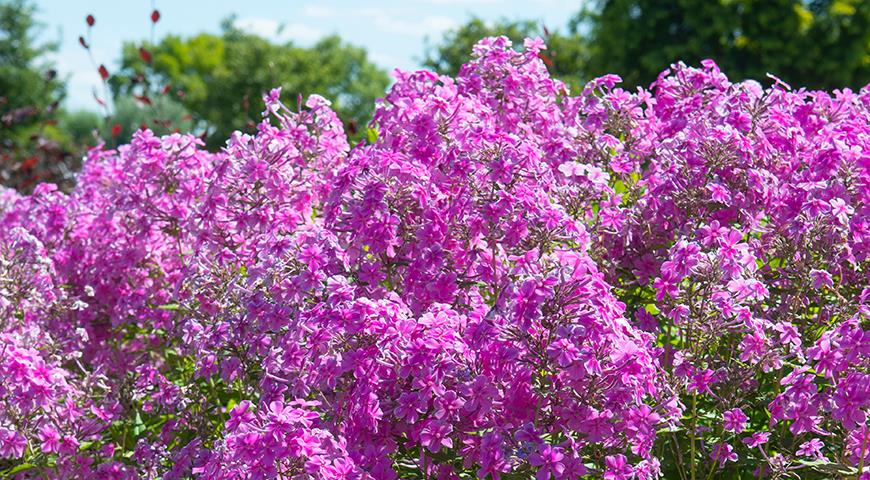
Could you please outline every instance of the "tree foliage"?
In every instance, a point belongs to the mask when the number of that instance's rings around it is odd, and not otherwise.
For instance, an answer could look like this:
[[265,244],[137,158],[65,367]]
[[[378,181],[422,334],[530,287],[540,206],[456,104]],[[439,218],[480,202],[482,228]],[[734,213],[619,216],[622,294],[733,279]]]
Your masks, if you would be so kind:
[[789,82],[810,88],[829,89],[846,86],[858,89],[870,80],[870,2],[862,0],[599,0],[572,19],[569,30],[578,34],[586,31],[590,54],[585,77],[592,77],[611,72],[619,73],[629,86],[650,84],[670,63],[682,60],[688,64],[696,64],[702,59],[711,58],[732,77],[762,79],[769,72]]
[[829,89],[847,86],[857,90],[870,81],[870,1],[859,0],[596,0],[578,12],[563,31],[550,32],[535,22],[526,20],[502,21],[490,25],[477,17],[447,33],[442,41],[428,48],[423,62],[424,66],[446,74],[456,74],[476,41],[485,36],[505,35],[516,44],[528,36],[544,36],[549,48],[544,59],[552,75],[575,85],[607,73],[616,73],[622,77],[626,87],[647,86],[667,67],[678,60],[694,66],[707,57],[714,60],[733,78],[764,80],[768,72],[788,82],[810,88]]
[[541,56],[552,74],[571,84],[578,85],[582,77],[582,67],[585,63],[586,53],[585,44],[578,37],[551,31],[539,22],[524,20],[515,21],[504,19],[494,23],[488,23],[475,16],[463,25],[446,33],[442,41],[436,44],[428,45],[422,63],[424,67],[449,75],[457,75],[462,64],[467,63],[473,47],[481,38],[493,36],[506,36],[516,45],[522,45],[524,38],[543,36],[549,49]]
[[[178,102],[167,96],[158,96],[153,99],[150,104],[144,104],[140,101],[130,96],[119,96],[114,99],[114,114],[111,120],[111,125],[106,124],[100,129],[100,133],[103,138],[117,137],[122,140],[130,139],[136,131],[144,126],[152,130],[155,134],[164,135],[179,131],[188,132],[192,131],[194,127],[191,116],[185,108]],[[113,136],[111,129],[116,125],[118,126]]]
[[58,78],[53,66],[45,60],[45,54],[56,51],[57,47],[56,43],[41,43],[37,38],[41,27],[34,18],[35,6],[23,0],[3,0],[0,4],[0,110],[3,114],[3,140],[19,129],[31,126],[46,116],[50,115],[64,95],[64,84]]
[[468,57],[474,44],[484,37],[504,35],[516,44],[522,44],[523,39],[530,36],[538,35],[540,30],[536,22],[525,20],[517,21],[503,20],[494,24],[486,22],[482,19],[474,17],[466,23],[455,29],[448,31],[440,43],[427,45],[427,50],[422,62],[424,67],[449,75],[456,75],[463,64],[467,62]]
[[96,145],[98,139],[95,133],[99,131],[106,122],[104,118],[94,111],[83,109],[75,110],[63,110],[60,115],[59,122],[59,129],[69,136],[72,146],[89,146]]
[[[279,85],[287,95],[304,95],[318,93],[329,99],[351,133],[369,121],[375,99],[382,96],[389,82],[387,74],[369,61],[365,50],[345,43],[337,36],[325,37],[310,48],[303,48],[290,43],[278,44],[233,27],[231,21],[226,21],[221,35],[204,33],[191,37],[167,36],[156,45],[124,44],[121,71],[110,80],[114,95],[132,95],[155,87],[152,83],[170,86],[171,93],[193,116],[194,120],[209,125],[207,143],[213,144],[241,126],[251,128],[263,109],[260,95]],[[146,75],[149,54],[154,75]],[[140,50],[143,46],[148,53],[144,57]]]
[[40,39],[41,26],[35,17],[36,7],[28,0],[0,0],[0,180],[5,184],[26,190],[38,180],[61,182],[68,172],[71,157],[64,147],[68,142],[68,136],[55,127],[59,104],[65,93],[65,85],[46,55],[56,51],[58,45],[54,42],[45,42]]

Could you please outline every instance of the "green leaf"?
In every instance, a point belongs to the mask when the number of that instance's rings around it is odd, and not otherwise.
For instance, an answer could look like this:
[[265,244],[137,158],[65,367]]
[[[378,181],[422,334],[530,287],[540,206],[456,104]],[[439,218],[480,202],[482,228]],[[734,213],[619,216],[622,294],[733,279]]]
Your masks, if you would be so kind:
[[627,189],[623,181],[622,180],[618,180],[614,183],[613,187],[616,194],[621,194],[627,191]]
[[855,475],[859,472],[857,468],[836,463],[831,462],[826,459],[818,459],[814,460],[798,460],[798,462],[816,471],[822,472],[827,474],[839,476],[842,475]]
[[377,140],[379,136],[379,132],[377,128],[369,127],[371,128],[367,128],[365,134],[367,143],[370,144],[374,144]]
[[4,473],[4,476],[11,476],[17,473],[19,473],[33,468],[37,465],[30,463],[25,463],[16,466],[9,470]]
[[138,437],[139,435],[143,433],[146,429],[145,425],[141,417],[140,412],[137,411],[135,416],[134,423],[133,434]]

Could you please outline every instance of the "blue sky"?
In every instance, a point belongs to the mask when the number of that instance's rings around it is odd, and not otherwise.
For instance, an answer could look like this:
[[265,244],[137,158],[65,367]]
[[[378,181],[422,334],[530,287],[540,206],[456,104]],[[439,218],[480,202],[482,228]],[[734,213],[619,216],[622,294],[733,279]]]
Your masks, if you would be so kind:
[[[162,17],[155,30],[156,39],[167,33],[190,35],[205,31],[218,33],[221,20],[236,13],[238,25],[247,30],[278,41],[290,40],[305,47],[323,36],[334,32],[351,43],[365,47],[373,61],[389,71],[395,68],[417,69],[428,38],[430,43],[437,41],[446,30],[459,25],[474,15],[487,20],[528,18],[541,21],[551,29],[563,28],[569,19],[580,7],[582,0],[421,0],[417,1],[373,0],[366,2],[343,0],[315,1],[291,0],[249,0],[245,1],[215,0],[154,0]],[[101,82],[85,51],[79,46],[77,38],[86,31],[85,16],[92,13],[97,19],[92,32],[92,51],[97,63],[104,63],[110,70],[117,66],[122,41],[149,39],[151,0],[37,0],[38,18],[45,26],[43,37],[61,41],[61,49],[54,59],[59,71],[69,79],[66,107],[97,110],[91,92]]]

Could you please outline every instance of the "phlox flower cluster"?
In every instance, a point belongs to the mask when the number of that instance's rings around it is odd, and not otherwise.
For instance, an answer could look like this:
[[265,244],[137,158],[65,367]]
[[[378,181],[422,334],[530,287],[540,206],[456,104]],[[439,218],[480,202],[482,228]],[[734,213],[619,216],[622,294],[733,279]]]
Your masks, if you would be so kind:
[[396,72],[396,82],[379,103],[365,142],[351,147],[329,102],[317,95],[288,108],[277,89],[264,96],[265,110],[256,134],[235,133],[220,152],[210,154],[193,135],[137,132],[128,146],[90,151],[71,193],[42,184],[26,197],[6,189],[0,200],[0,474],[20,478],[317,478],[321,479],[472,478],[603,479],[706,478],[744,472],[767,478],[822,478],[855,474],[870,463],[870,343],[868,287],[870,156],[870,91],[806,92],[778,82],[766,90],[753,80],[734,84],[710,61],[697,68],[674,64],[648,90],[622,91],[614,74],[597,79],[575,94],[549,75],[539,55],[543,42],[528,39],[520,52],[502,37],[482,40],[456,78],[425,72]]

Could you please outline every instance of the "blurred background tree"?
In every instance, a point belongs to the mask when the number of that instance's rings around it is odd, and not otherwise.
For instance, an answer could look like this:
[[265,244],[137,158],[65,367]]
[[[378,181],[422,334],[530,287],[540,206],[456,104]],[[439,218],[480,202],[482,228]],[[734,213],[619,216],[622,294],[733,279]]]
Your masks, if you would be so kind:
[[[234,129],[252,129],[260,119],[264,108],[261,95],[280,85],[287,96],[319,94],[330,100],[351,134],[363,130],[373,111],[375,99],[382,97],[389,82],[387,74],[368,60],[366,50],[346,43],[336,36],[325,37],[309,48],[298,47],[289,42],[278,44],[234,27],[232,18],[224,22],[221,35],[204,33],[188,38],[168,35],[156,45],[128,43],[124,45],[120,71],[109,80],[114,96],[142,96],[141,92],[154,89],[153,83],[172,87],[167,90],[175,100],[191,113],[193,121],[205,126],[207,144],[212,147],[221,146]],[[145,75],[149,65],[153,70],[154,76]]]
[[[144,126],[150,129],[157,135],[163,135],[178,132],[190,132],[195,130],[191,114],[178,102],[167,96],[156,96],[147,103],[128,95],[119,95],[114,98],[114,110],[111,125],[103,124],[98,127],[99,133],[102,138],[117,137],[125,142],[138,130]],[[115,131],[111,132],[114,126]]]
[[0,106],[4,128],[0,134],[3,140],[10,139],[19,140],[44,120],[53,117],[65,93],[64,82],[58,77],[53,65],[45,60],[45,55],[57,50],[57,43],[41,43],[36,40],[41,28],[34,18],[35,7],[22,0],[11,0],[0,3]]
[[530,20],[513,21],[504,19],[490,24],[481,19],[474,17],[458,28],[448,31],[440,42],[427,45],[422,61],[423,67],[448,75],[455,76],[463,64],[468,62],[473,46],[482,38],[490,36],[507,36],[514,44],[515,48],[522,48],[523,40],[528,37],[542,37],[547,43],[547,50],[542,53],[542,58],[553,75],[573,86],[578,86],[584,76],[584,68],[588,55],[585,42],[577,35],[566,35],[557,31],[551,31],[540,23]]
[[649,86],[663,70],[678,60],[696,66],[702,59],[713,58],[730,78],[737,80],[751,78],[765,82],[768,71],[794,85],[815,89],[851,88],[857,91],[870,81],[870,0],[595,0],[575,14],[564,30],[551,32],[533,21],[502,21],[489,25],[476,17],[447,33],[441,41],[428,47],[423,60],[424,66],[446,74],[455,74],[478,38],[491,35],[505,35],[519,45],[525,36],[543,36],[548,43],[545,60],[553,75],[575,86],[605,73],[617,73],[624,79],[624,87]]
[[94,145],[98,142],[100,129],[104,127],[105,123],[105,119],[99,114],[93,111],[80,109],[72,111],[65,110],[61,111],[58,127],[62,131],[68,136],[72,146],[84,147]]
[[46,58],[47,54],[57,51],[57,42],[43,42],[38,39],[43,28],[34,18],[36,7],[25,0],[3,0],[0,4],[0,180],[4,184],[26,189],[41,180],[63,181],[63,177],[68,177],[69,137],[56,125],[59,117],[59,105],[65,95],[65,82]]
[[583,77],[590,78],[607,73],[619,73],[630,88],[637,85],[648,86],[667,65],[680,60],[692,65],[711,57],[729,77],[736,80],[749,78],[764,80],[768,71],[796,86],[819,89],[850,87],[860,90],[870,79],[870,2],[861,0],[598,0],[572,18],[568,29],[571,34],[584,38],[589,47],[589,56]]

